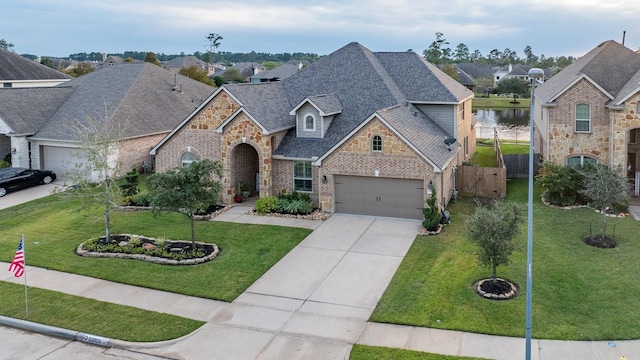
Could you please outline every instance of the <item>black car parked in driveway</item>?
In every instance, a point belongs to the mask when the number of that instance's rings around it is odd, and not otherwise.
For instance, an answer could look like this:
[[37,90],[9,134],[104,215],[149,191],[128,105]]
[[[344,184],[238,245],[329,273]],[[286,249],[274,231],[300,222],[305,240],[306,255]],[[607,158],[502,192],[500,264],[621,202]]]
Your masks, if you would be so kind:
[[22,168],[16,168],[11,167],[0,169],[0,197],[4,196],[10,191],[16,190],[41,184],[48,184],[56,179],[56,175],[53,171],[45,170],[38,170]]

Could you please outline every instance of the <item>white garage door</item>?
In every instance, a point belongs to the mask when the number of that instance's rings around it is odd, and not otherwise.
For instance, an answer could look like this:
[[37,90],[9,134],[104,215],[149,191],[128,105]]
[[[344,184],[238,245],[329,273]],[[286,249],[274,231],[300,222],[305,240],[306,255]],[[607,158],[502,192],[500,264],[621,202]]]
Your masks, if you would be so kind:
[[404,218],[423,219],[422,209],[424,205],[424,184],[422,180],[402,179],[375,177],[346,176],[334,175],[335,203],[336,212],[367,215]]
[[42,146],[42,158],[43,168],[45,169],[54,171],[60,178],[68,178],[67,173],[73,169],[76,163],[81,163],[86,167],[86,160],[73,155],[78,153],[78,149],[52,146]]

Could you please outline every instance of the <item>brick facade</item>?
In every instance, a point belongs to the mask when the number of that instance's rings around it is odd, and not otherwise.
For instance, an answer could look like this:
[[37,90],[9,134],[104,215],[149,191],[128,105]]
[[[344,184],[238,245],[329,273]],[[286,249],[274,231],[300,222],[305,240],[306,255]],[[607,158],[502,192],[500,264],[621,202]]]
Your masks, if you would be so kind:
[[[374,119],[367,125],[361,129],[331,154],[322,161],[322,165],[314,179],[322,179],[323,175],[327,177],[326,183],[319,182],[319,204],[321,209],[326,212],[334,212],[333,175],[375,176],[377,170],[380,177],[411,179],[421,179],[427,184],[431,179],[436,187],[440,177],[434,174],[433,167],[421,158],[378,119]],[[376,135],[381,136],[383,141],[383,152],[372,152],[371,144],[372,138]]]
[[156,134],[148,136],[125,140],[120,143],[119,151],[120,171],[118,175],[123,175],[135,167],[138,171],[142,172],[142,163],[145,162],[151,167],[152,161],[149,152],[160,140],[166,136],[166,134]]
[[[548,134],[540,134],[545,145],[537,149],[544,151],[544,160],[563,165],[567,165],[567,159],[574,156],[586,156],[596,159],[599,163],[612,165],[614,167],[626,167],[628,160],[628,153],[640,153],[640,145],[629,143],[629,131],[636,128],[640,128],[640,116],[637,112],[637,105],[640,95],[636,95],[625,101],[625,110],[616,110],[608,109],[605,105],[610,99],[589,81],[582,79],[556,99],[557,106],[547,108],[548,124]],[[591,131],[587,133],[575,132],[575,106],[580,103],[589,104],[591,111]],[[634,169],[638,169],[638,164],[632,164]],[[636,162],[640,160],[636,155]]]

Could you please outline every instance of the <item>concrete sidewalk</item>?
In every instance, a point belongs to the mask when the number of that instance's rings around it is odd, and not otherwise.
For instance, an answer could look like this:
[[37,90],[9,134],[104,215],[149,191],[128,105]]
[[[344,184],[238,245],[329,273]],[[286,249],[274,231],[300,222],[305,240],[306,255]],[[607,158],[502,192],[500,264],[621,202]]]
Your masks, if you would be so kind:
[[[182,338],[158,343],[133,343],[114,341],[117,346],[139,353],[175,359],[348,359],[353,344],[393,347],[442,354],[497,359],[524,359],[525,339],[475,334],[444,330],[374,323],[367,321],[417,234],[420,221],[335,214],[324,222],[273,217],[247,215],[248,207],[236,206],[214,220],[302,227],[316,229],[232,303],[209,300],[114,283],[94,278],[31,267],[26,268],[29,285],[139,308],[182,316],[207,322],[202,328]],[[640,341],[588,342],[532,340],[532,359],[617,359],[623,355],[640,354]],[[0,272],[0,280],[22,283],[23,279],[15,279],[10,272]],[[0,267],[8,268],[8,263],[0,263]]]

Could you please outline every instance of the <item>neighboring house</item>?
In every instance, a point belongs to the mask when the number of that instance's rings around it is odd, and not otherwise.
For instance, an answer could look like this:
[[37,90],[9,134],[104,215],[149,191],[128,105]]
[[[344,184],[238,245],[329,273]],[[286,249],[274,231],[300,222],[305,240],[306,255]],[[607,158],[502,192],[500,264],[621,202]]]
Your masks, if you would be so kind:
[[267,70],[262,64],[253,62],[244,62],[240,63],[237,63],[227,67],[225,65],[221,68],[215,67],[215,71],[214,76],[218,76],[223,77],[226,71],[232,69],[238,70],[244,78],[248,78],[251,76],[258,74]]
[[[149,150],[182,120],[195,109],[214,91],[212,87],[149,63],[123,63],[105,67],[55,87],[23,89],[0,89],[0,144],[10,143],[12,166],[52,170],[63,176],[71,167],[87,162],[82,158],[77,158],[79,144],[70,126],[77,121],[83,122],[89,117],[96,119],[107,119],[127,126],[127,132],[115,156],[122,163],[121,174],[134,167],[140,167],[143,161],[150,163]],[[98,180],[96,173],[91,180]]]
[[177,57],[169,61],[163,62],[163,67],[168,69],[177,73],[183,68],[187,68],[192,66],[196,66],[198,68],[207,72],[207,76],[212,76],[215,70],[213,64],[211,64],[201,60],[193,55]]
[[10,51],[4,49],[0,49],[0,87],[5,88],[32,87],[41,87],[54,86],[72,79],[72,77],[68,75],[48,67],[37,62],[26,58]]
[[544,160],[563,165],[575,165],[590,162],[608,164],[615,168],[619,166],[627,169],[632,176],[640,166],[640,55],[615,41],[611,40],[602,43],[536,88],[534,108],[535,128],[535,150],[542,154]]
[[310,62],[305,60],[290,60],[290,61],[279,66],[273,69],[264,71],[257,74],[249,77],[249,81],[252,83],[268,82],[275,81],[280,81],[285,79],[291,76],[310,64]]
[[[531,68],[531,66],[522,64],[516,64],[514,67],[510,64],[502,67],[493,74],[494,78],[494,87],[502,80],[510,78],[518,78],[529,83],[531,80],[528,75],[528,72]],[[545,80],[540,78],[539,82],[543,82]],[[547,74],[545,71],[545,75]]]
[[259,196],[274,195],[295,191],[308,193],[323,211],[422,219],[422,208],[434,188],[443,206],[447,204],[454,188],[455,168],[471,157],[475,150],[475,131],[472,124],[471,104],[473,93],[413,52],[372,52],[358,43],[351,43],[282,81],[253,84],[227,84],[219,88],[151,151],[159,172],[186,165],[196,159],[206,158],[221,161],[224,167],[223,184],[223,200],[231,203],[239,182],[246,181]]
[[468,89],[473,92],[476,92],[477,88],[477,84],[474,78],[463,70],[458,65],[454,64],[452,65],[458,77],[458,82],[465,86]]

